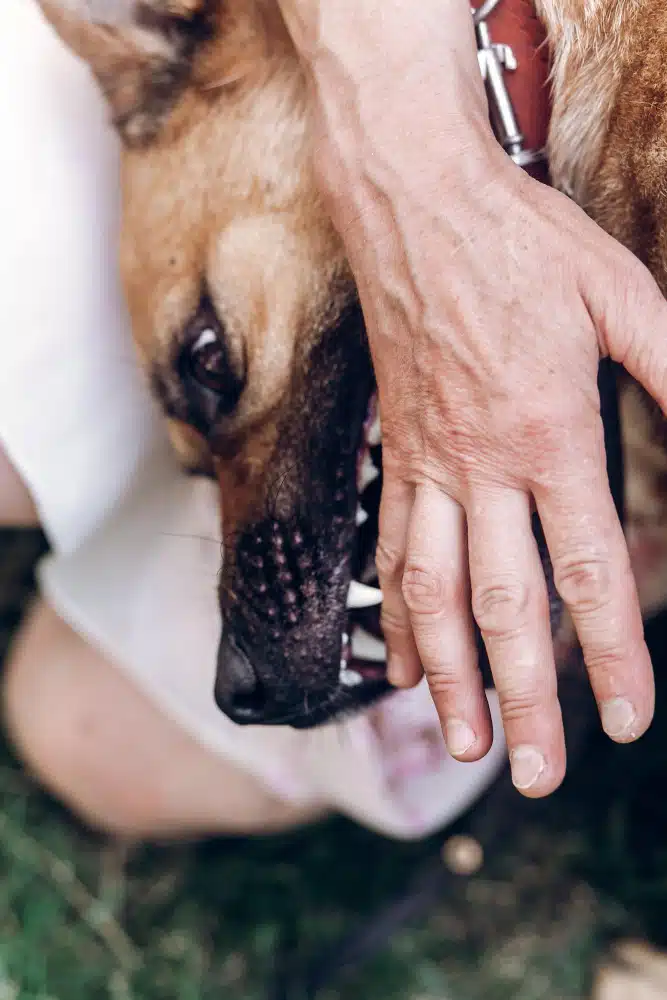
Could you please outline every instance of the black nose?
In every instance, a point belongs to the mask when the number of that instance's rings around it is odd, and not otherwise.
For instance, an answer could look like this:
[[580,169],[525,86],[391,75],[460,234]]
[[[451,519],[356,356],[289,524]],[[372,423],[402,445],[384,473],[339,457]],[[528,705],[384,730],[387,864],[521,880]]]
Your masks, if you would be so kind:
[[239,643],[231,634],[224,633],[219,646],[216,683],[215,688],[215,699],[219,708],[234,722],[247,725],[263,723],[266,718],[268,701],[265,690],[254,669],[248,656]]

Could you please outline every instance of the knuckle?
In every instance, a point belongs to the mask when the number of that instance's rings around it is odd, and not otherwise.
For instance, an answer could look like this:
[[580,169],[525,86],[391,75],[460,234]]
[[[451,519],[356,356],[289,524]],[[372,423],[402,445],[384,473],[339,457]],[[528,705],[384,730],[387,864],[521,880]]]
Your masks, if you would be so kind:
[[557,413],[535,415],[524,421],[522,434],[519,438],[522,458],[529,480],[542,487],[551,487],[555,476],[563,465],[563,456],[570,449],[573,435],[580,437],[585,424],[581,413],[575,412],[575,408],[562,403]]
[[584,646],[584,657],[587,669],[593,674],[600,676],[615,676],[620,669],[627,668],[632,661],[634,651],[631,644],[621,639],[607,638],[601,637],[603,641],[599,641],[592,645],[587,642]]
[[472,595],[473,614],[482,633],[489,636],[500,637],[511,635],[521,628],[525,622],[527,608],[530,602],[529,587],[517,578],[492,581],[474,587]]
[[412,428],[396,415],[389,413],[382,413],[382,455],[383,471],[388,479],[403,480],[407,470],[412,470],[416,463],[417,455],[412,443]]
[[568,556],[554,561],[554,584],[565,604],[579,613],[593,612],[607,605],[610,601],[612,585],[609,563],[605,559],[588,555]]
[[506,692],[500,695],[500,707],[504,722],[510,724],[527,719],[534,719],[544,700],[536,689],[530,687],[520,691]]
[[376,567],[379,578],[383,587],[393,584],[397,584],[400,578],[404,561],[404,556],[402,552],[388,543],[382,536],[378,541],[376,552]]
[[495,423],[501,436],[524,444],[532,444],[539,448],[543,443],[550,444],[559,440],[562,427],[563,405],[562,400],[557,407],[552,400],[544,396],[526,399],[519,406],[506,404],[501,415],[497,417]]
[[381,617],[382,630],[385,637],[398,636],[402,636],[410,633],[410,628],[409,621],[384,603],[382,608]]
[[436,614],[444,610],[446,606],[452,603],[452,596],[451,589],[443,573],[431,567],[410,564],[406,567],[402,580],[402,592],[404,600],[411,613],[418,614]]
[[429,688],[431,695],[440,699],[448,699],[460,687],[460,679],[455,668],[452,664],[441,664],[426,668]]

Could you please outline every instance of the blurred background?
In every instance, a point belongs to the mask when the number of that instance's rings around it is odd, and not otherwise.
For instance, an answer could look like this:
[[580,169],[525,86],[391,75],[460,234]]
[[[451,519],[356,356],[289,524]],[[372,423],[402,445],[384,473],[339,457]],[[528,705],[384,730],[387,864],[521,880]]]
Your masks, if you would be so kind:
[[[604,995],[604,1000],[640,1000],[667,996],[667,976],[658,957],[646,956],[630,981],[615,950],[618,941],[636,940],[660,949],[667,944],[667,685],[665,681],[667,618],[647,628],[659,684],[657,718],[648,736],[632,747],[615,747],[593,728],[561,791],[544,803],[527,803],[511,792],[504,797],[512,822],[498,824],[498,812],[482,803],[454,829],[419,844],[396,844],[340,820],[269,840],[217,840],[198,845],[154,846],[109,842],[83,829],[23,773],[3,738],[0,746],[0,1000],[307,1000],[311,997],[362,1000],[574,1000]],[[0,656],[5,652],[33,588],[32,566],[45,547],[39,533],[0,532]],[[472,831],[484,842],[486,855],[481,869],[471,877],[448,876],[439,854],[449,836]],[[598,968],[612,963],[615,977],[602,989],[596,979]],[[339,950],[347,935],[348,952]]]

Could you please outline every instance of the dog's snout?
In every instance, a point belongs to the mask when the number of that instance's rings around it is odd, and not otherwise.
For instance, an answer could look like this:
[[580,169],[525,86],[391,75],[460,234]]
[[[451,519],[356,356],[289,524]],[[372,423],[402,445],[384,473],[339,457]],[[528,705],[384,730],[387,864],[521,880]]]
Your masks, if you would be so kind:
[[232,721],[243,725],[261,724],[266,721],[268,702],[265,688],[258,676],[247,653],[232,635],[224,633],[219,648],[215,692],[215,699],[218,706]]

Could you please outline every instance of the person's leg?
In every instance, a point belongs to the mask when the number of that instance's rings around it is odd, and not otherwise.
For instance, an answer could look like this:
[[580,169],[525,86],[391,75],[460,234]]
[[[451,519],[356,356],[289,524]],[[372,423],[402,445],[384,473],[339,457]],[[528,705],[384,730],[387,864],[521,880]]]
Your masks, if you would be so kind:
[[298,809],[273,797],[254,779],[202,747],[158,711],[123,675],[71,629],[43,602],[32,611],[15,644],[5,670],[4,707],[10,733],[22,757],[47,788],[94,827],[131,837],[164,837],[210,833],[253,834],[270,833],[322,817],[323,809]]
[[38,515],[31,495],[7,455],[0,442],[0,527],[36,527],[38,523]]

